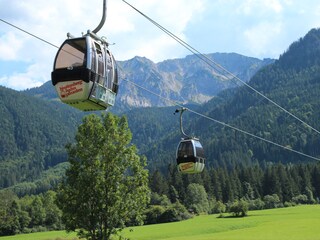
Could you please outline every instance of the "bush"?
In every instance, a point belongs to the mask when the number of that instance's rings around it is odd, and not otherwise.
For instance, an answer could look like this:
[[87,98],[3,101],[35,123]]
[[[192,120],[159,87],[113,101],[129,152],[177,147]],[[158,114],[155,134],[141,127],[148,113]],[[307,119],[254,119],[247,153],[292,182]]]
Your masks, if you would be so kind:
[[173,204],[160,216],[159,221],[161,223],[174,222],[188,219],[192,217],[192,216],[187,210],[180,202],[175,202],[177,203]]
[[261,210],[265,208],[265,203],[259,198],[260,199],[250,200],[249,203],[249,210]]
[[152,192],[150,202],[151,205],[158,205],[165,206],[169,206],[171,203],[169,199],[166,195],[159,195],[158,193]]
[[220,214],[221,217],[223,213],[226,212],[226,206],[223,202],[219,201],[215,202],[210,202],[211,207],[209,213],[212,214]]
[[166,209],[164,213],[159,217],[159,223],[163,223],[174,222],[179,221],[178,218],[178,212],[175,208],[169,207],[171,208]]
[[292,202],[287,202],[287,200],[284,204],[284,207],[291,207],[296,205],[296,203]]
[[305,204],[309,203],[309,201],[307,195],[303,194],[299,194],[301,195],[298,195],[292,198],[292,201],[297,204]]
[[248,209],[248,203],[246,201],[242,200],[238,201],[236,201],[231,205],[230,209],[230,213],[234,214],[232,215],[238,217],[243,217],[247,215]]
[[147,209],[146,214],[145,224],[154,224],[159,222],[159,219],[162,214],[166,211],[166,208],[162,206],[158,205],[152,205]]
[[281,205],[280,199],[278,195],[276,194],[272,194],[274,195],[268,195],[264,196],[264,198],[265,208],[269,209],[276,208],[280,207]]
[[172,204],[167,207],[156,205],[151,205],[147,211],[146,210],[146,215],[145,224],[152,224],[161,223],[174,222],[188,219],[192,217],[192,216],[187,210],[180,202],[175,202],[177,203]]

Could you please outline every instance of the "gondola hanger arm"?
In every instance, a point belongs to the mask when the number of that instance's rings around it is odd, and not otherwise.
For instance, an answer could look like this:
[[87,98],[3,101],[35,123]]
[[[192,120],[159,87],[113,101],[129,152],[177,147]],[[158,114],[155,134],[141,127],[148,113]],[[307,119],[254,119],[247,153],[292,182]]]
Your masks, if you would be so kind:
[[183,112],[187,110],[188,109],[183,107],[180,109],[176,109],[175,113],[173,114],[178,113],[180,113],[180,128],[181,134],[185,137],[183,138],[190,139],[192,138],[186,134],[183,129],[182,118],[182,116]]
[[92,32],[95,34],[97,34],[103,26],[105,22],[107,13],[107,0],[103,0],[103,12],[101,20],[99,24]]

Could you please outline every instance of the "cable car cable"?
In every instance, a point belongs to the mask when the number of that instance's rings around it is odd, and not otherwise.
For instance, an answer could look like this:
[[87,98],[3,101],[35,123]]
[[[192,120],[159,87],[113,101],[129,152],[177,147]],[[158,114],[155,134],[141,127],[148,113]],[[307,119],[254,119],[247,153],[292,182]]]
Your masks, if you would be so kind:
[[59,49],[59,47],[58,46],[53,44],[49,42],[44,39],[37,36],[19,27],[4,20],[0,18],[0,22],[1,21],[7,24],[8,25],[12,26],[12,27],[17,29],[37,39],[43,42],[56,48]]
[[130,4],[124,0],[121,0],[124,2],[132,8],[139,13],[144,17],[148,19],[148,20],[159,28],[175,40],[181,45],[186,48],[191,52],[197,57],[201,59],[202,61],[206,62],[209,66],[213,68],[223,75],[223,71],[222,73],[221,70],[223,68],[215,68],[215,66],[210,63],[211,61],[208,57],[201,53],[190,45],[174,34],[167,29],[162,26],[152,19]]
[[144,17],[163,31],[187,49],[193,53],[198,53],[195,55],[210,66],[212,67],[211,63],[213,64],[231,76],[235,79],[239,81],[246,86],[256,93],[276,106],[289,115],[317,133],[320,134],[320,131],[316,129],[283,107],[271,99],[266,96],[250,85],[235,75],[219,64],[206,56],[202,53],[200,52],[168,30],[142,12],[126,1],[122,0],[125,3]]
[[284,146],[275,142],[266,139],[241,129],[213,118],[200,113],[188,108],[177,102],[168,98],[164,97],[137,84],[131,81],[126,79],[122,79],[122,80],[127,82],[158,97],[165,100],[175,104],[175,106],[176,106],[187,109],[189,111],[201,117],[206,118],[206,119],[214,122],[242,133],[249,136],[260,140],[265,142],[276,146],[289,151],[293,152],[302,156],[310,158],[314,160],[320,161],[320,158],[315,157],[301,152],[293,149],[289,147]]
[[[17,29],[18,30],[23,32],[45,43],[58,49],[60,48],[60,47],[42,38],[27,31],[15,25],[4,20],[0,18],[0,22],[1,21],[12,27]],[[67,51],[63,51],[66,52],[71,55],[77,58],[79,58],[79,57]]]
[[[242,133],[244,134],[260,140],[276,146],[281,148],[295,153],[305,157],[320,161],[320,158],[314,157],[310,155],[306,154],[282,145],[258,136],[241,129],[213,118],[197,112],[189,108],[184,107],[182,104],[168,98],[162,96],[154,92],[135,83],[129,80],[122,78],[122,80],[131,84],[137,87],[158,97],[162,99],[172,103],[176,106],[185,108],[189,111],[201,117],[206,118],[206,119],[214,122]],[[60,48],[55,45],[31,33],[1,19],[0,20],[3,22],[25,33],[56,48]]]

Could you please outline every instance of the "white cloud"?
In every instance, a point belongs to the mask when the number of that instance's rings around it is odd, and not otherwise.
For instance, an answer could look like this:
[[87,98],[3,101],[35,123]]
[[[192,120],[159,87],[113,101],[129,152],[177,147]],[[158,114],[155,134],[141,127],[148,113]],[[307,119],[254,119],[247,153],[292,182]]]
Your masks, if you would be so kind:
[[[117,37],[117,40],[115,48],[115,57],[122,60],[130,58],[137,55],[149,58],[155,62],[174,57],[181,57],[181,52],[186,52],[177,42],[168,36],[145,18],[130,7],[122,4],[120,13],[127,14],[127,19],[130,24],[124,24],[128,30],[125,34],[126,38]],[[177,0],[173,1],[167,0],[158,1],[154,0],[137,0],[128,2],[134,2],[134,6],[158,23],[181,38],[184,38],[184,33],[194,16],[205,10],[204,5],[206,1]],[[114,37],[112,37],[118,33],[110,31],[109,38],[113,42]],[[117,26],[114,22],[112,26]],[[117,54],[118,50],[121,53]]]
[[[204,1],[184,0],[174,0],[176,1],[168,0],[164,0],[160,1],[149,1],[149,7],[145,11],[150,13],[149,16],[153,17],[154,14],[154,20],[158,21],[161,24],[165,26],[170,26],[172,31],[176,31],[181,32],[186,28],[187,24],[191,21],[194,16],[199,14],[205,10]],[[155,9],[156,11],[152,10]]]
[[42,85],[44,82],[48,81],[48,77],[45,71],[43,70],[49,70],[42,64],[32,64],[34,65],[30,65],[27,69],[26,72],[16,72],[8,76],[4,76],[0,77],[0,85],[1,85],[18,90],[22,90],[25,89]]
[[265,0],[264,2],[263,0],[264,6],[264,7],[268,8],[275,12],[276,13],[281,13],[283,10],[283,3],[280,3],[284,1],[274,0]]
[[279,14],[283,11],[284,5],[290,4],[291,3],[285,0],[244,0],[239,6],[237,11],[240,13],[247,15],[255,15],[259,14],[259,15],[263,14],[270,13],[270,12]]
[[[177,43],[173,40],[169,38],[165,35],[161,35],[150,42],[148,43],[139,43],[134,46],[134,49],[130,50],[129,50],[128,54],[132,56],[141,56],[146,57],[154,61],[165,59],[168,59],[168,56],[172,56],[169,58],[175,58],[176,55],[180,53],[180,55],[184,53],[184,49],[180,46],[177,46]],[[181,38],[183,38],[182,35]]]
[[11,60],[17,60],[19,57],[19,53],[22,47],[23,43],[23,41],[14,34],[11,32],[9,32],[1,36],[0,37],[0,60],[10,61]]
[[273,55],[273,56],[277,54],[279,50],[280,49],[274,49],[278,47],[274,45],[274,40],[278,38],[278,37],[281,33],[283,29],[283,27],[281,23],[280,22],[276,24],[267,22],[263,22],[259,24],[258,24],[251,28],[244,31],[244,36],[246,44],[247,52],[251,53],[252,56],[262,56],[268,54]]

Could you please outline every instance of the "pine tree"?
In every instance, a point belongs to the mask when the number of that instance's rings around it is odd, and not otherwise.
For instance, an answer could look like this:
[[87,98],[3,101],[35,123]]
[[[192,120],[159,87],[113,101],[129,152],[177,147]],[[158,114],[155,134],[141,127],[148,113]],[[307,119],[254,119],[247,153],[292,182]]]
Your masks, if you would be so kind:
[[168,183],[162,174],[159,170],[156,170],[152,175],[150,179],[150,187],[151,191],[155,192],[161,195],[168,195],[169,191]]

